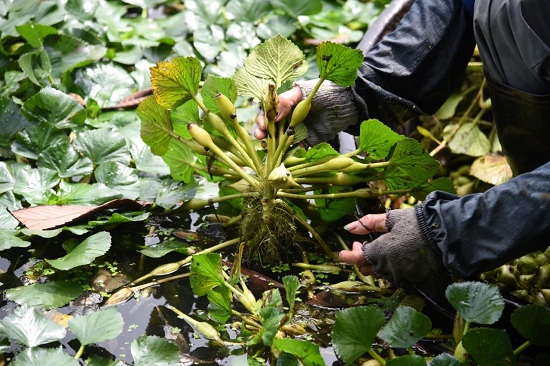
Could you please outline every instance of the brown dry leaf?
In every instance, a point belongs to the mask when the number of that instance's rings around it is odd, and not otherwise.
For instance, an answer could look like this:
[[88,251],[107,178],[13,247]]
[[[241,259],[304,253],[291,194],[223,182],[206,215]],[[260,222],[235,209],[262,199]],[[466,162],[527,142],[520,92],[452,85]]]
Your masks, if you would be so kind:
[[512,175],[511,169],[507,161],[505,156],[497,153],[491,153],[478,158],[472,163],[469,174],[479,179],[484,182],[496,185],[503,183],[510,179]]
[[15,211],[10,212],[18,221],[29,229],[34,230],[43,230],[52,229],[66,225],[75,221],[92,215],[106,209],[116,208],[135,209],[140,209],[146,207],[149,203],[140,201],[136,201],[128,199],[116,199],[99,206],[95,205],[52,205],[38,206],[20,209]]

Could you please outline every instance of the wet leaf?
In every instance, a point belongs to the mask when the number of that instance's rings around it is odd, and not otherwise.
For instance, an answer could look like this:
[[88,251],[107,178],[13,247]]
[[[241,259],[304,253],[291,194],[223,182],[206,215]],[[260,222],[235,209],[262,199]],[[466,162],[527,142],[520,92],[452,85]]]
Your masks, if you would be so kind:
[[13,313],[0,320],[0,333],[18,343],[29,347],[33,347],[52,342],[58,341],[65,337],[66,331],[64,327],[55,323],[48,319],[37,310],[28,305],[22,305],[14,310]]
[[300,282],[297,276],[286,276],[282,278],[286,293],[286,299],[289,305],[289,312],[293,312],[295,302],[298,288],[300,287]]
[[277,90],[285,81],[294,79],[306,72],[308,66],[303,52],[294,44],[289,40],[279,35],[267,40],[257,47],[248,57],[245,62],[244,67],[248,73],[256,78],[272,80],[275,84]]
[[30,306],[42,307],[47,309],[61,307],[78,297],[83,291],[82,286],[74,282],[68,281],[53,281],[46,283],[37,283],[30,285],[13,288],[6,291],[6,297],[10,300],[15,302],[21,305],[26,304]]
[[180,359],[179,350],[176,344],[156,336],[149,336],[143,335],[134,340],[131,345],[131,352],[134,359],[134,366],[149,366],[153,365],[172,366],[180,366]]
[[496,366],[511,365],[516,365],[516,360],[514,354],[512,345],[508,336],[505,331],[498,329],[478,328],[468,330],[462,340],[462,344],[470,356],[475,360],[478,365]]
[[432,324],[429,318],[425,315],[408,306],[399,306],[396,310],[387,324],[383,327],[379,333],[379,337],[385,340],[391,347],[402,348],[408,348],[412,346],[430,332]]
[[60,178],[56,171],[54,170],[43,167],[33,168],[30,166],[14,166],[16,181],[13,187],[13,192],[20,195],[24,196],[27,201],[33,205],[47,204],[50,197],[54,193],[54,188],[59,184]]
[[357,49],[353,49],[346,46],[327,41],[320,44],[317,48],[316,55],[317,62],[320,72],[320,77],[331,81],[342,86],[352,86],[357,78],[357,70],[362,65],[363,59],[363,54],[361,50]]
[[69,328],[75,335],[82,345],[86,345],[108,341],[115,338],[122,333],[124,324],[122,316],[116,307],[111,307],[104,310],[94,312],[84,316],[74,317],[69,320]]
[[295,356],[301,361],[304,366],[322,366],[326,364],[320,353],[320,350],[318,345],[311,342],[301,340],[284,338],[278,338],[273,341],[273,347],[283,352],[291,354]]
[[81,364],[74,358],[63,352],[61,348],[54,348],[50,349],[42,348],[28,348],[18,354],[11,365],[14,366],[77,366]]
[[399,141],[405,138],[404,136],[398,134],[385,125],[381,122],[375,119],[369,119],[361,124],[360,129],[360,146],[361,150],[369,154],[374,159],[385,159],[389,154],[391,148]]
[[458,359],[451,355],[447,353],[442,353],[431,359],[429,365],[432,366],[458,366],[463,365]]
[[142,122],[141,127],[141,137],[146,144],[151,148],[151,152],[156,155],[163,155],[168,151],[168,147],[173,129],[169,111],[158,104],[154,97],[150,96],[141,102],[137,109],[137,114],[140,118]]
[[46,262],[56,269],[63,270],[68,270],[80,266],[92,263],[96,258],[105,254],[109,249],[111,245],[111,235],[107,232],[99,232],[90,236],[77,246],[73,250],[63,257],[56,259],[46,259]]
[[263,326],[261,336],[262,344],[266,346],[271,346],[278,330],[279,324],[281,320],[285,314],[276,308],[271,306],[263,307],[260,311],[261,322]]
[[335,352],[344,363],[350,364],[370,349],[372,344],[385,321],[385,316],[382,310],[372,305],[367,307],[359,307],[347,309],[336,312],[336,318],[332,332],[332,338]]
[[34,230],[46,230],[69,224],[75,221],[100,212],[107,209],[124,207],[122,208],[133,209],[144,208],[141,204],[133,200],[123,199],[116,199],[99,206],[89,205],[58,205],[36,206],[12,211],[13,216],[29,229]]
[[477,158],[472,164],[470,170],[470,175],[474,176],[482,181],[495,185],[498,185],[507,181],[512,178],[512,171],[505,156],[501,154],[495,154],[491,153]]
[[38,157],[37,163],[41,166],[56,171],[60,178],[69,178],[77,176],[84,176],[93,172],[93,163],[89,158],[80,156],[74,149],[67,139],[63,141],[52,145],[46,148]]
[[196,96],[198,92],[199,84],[201,80],[202,72],[202,67],[199,60],[195,57],[178,57],[168,61],[161,61],[155,66],[151,68],[151,78],[155,99],[158,104],[164,108],[169,109],[175,108]]
[[529,304],[517,309],[511,314],[511,322],[514,328],[518,330],[520,334],[533,344],[545,347],[550,347],[550,335],[548,331],[550,324],[550,310],[546,307],[538,305]]
[[223,286],[224,280],[222,273],[222,266],[220,253],[209,253],[207,254],[196,255],[192,258],[190,273],[190,282],[193,292],[198,296],[206,295],[209,291],[218,286]]
[[22,239],[16,236],[14,236],[14,232],[10,230],[11,231],[0,229],[0,251],[6,250],[14,247],[18,247],[25,248],[30,246],[31,242]]
[[0,130],[0,146],[9,146],[15,135],[20,131],[24,129],[30,128],[30,124],[21,113],[19,108],[14,101],[6,96],[0,96],[0,125],[3,127]]
[[448,300],[451,304],[460,314],[465,320],[471,323],[486,324],[493,324],[501,317],[504,306],[504,301],[497,286],[479,282],[463,282],[459,283],[454,283],[447,287],[445,295]]
[[130,152],[127,146],[127,143],[123,136],[115,129],[111,127],[104,128],[86,131],[79,133],[73,144],[77,151],[91,160],[96,166],[104,163],[119,163],[126,165],[130,165]]

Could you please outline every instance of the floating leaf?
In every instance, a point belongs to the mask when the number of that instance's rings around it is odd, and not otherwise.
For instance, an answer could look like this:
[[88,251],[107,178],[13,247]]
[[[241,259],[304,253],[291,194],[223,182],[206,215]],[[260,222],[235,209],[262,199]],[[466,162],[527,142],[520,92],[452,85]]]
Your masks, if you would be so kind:
[[43,167],[56,171],[60,178],[69,178],[77,176],[82,176],[90,174],[93,170],[93,163],[89,158],[80,156],[74,149],[67,139],[63,141],[49,146],[38,156],[38,164]]
[[369,351],[375,338],[385,322],[385,317],[384,313],[380,308],[372,306],[366,307],[359,307],[347,309],[336,312],[336,318],[332,332],[332,338],[335,352],[344,363],[349,364],[353,362],[363,354]]
[[192,258],[190,273],[190,282],[193,292],[198,296],[206,295],[209,291],[216,287],[222,285],[223,287],[224,279],[222,273],[221,255],[217,253],[210,253],[206,254],[196,255]]
[[67,354],[60,348],[49,349],[41,348],[28,348],[18,354],[11,365],[14,366],[79,366],[80,364],[77,360]]
[[446,297],[451,304],[467,322],[482,324],[494,324],[500,317],[504,308],[504,301],[497,286],[479,282],[462,282],[452,284],[446,288]]
[[134,366],[149,366],[153,365],[172,366],[181,366],[179,350],[176,344],[156,336],[149,336],[143,335],[134,340],[131,345],[131,352],[134,359]]
[[360,127],[360,143],[359,143],[361,150],[369,154],[375,160],[384,159],[388,156],[391,149],[397,142],[405,138],[405,136],[400,135],[395,132],[378,120],[376,119],[370,119],[363,122]]
[[4,230],[0,229],[0,251],[6,250],[15,247],[25,248],[30,246],[31,242],[22,239],[14,235],[13,231]]
[[29,347],[33,347],[52,342],[58,341],[65,337],[66,332],[64,327],[55,323],[48,319],[37,310],[27,305],[22,305],[14,310],[13,313],[0,320],[0,333],[18,343]]
[[363,62],[363,54],[361,50],[357,49],[353,49],[333,42],[325,41],[320,44],[317,48],[316,55],[317,62],[320,72],[320,77],[324,79],[329,80],[341,86],[350,86],[354,84],[357,78],[357,71]]
[[195,57],[178,57],[168,61],[163,61],[151,68],[151,80],[155,99],[158,104],[164,108],[169,109],[175,108],[196,96],[198,92],[199,84],[201,80],[202,72],[202,67],[199,60]]
[[285,338],[278,338],[273,341],[273,347],[279,350],[293,355],[297,357],[301,362],[305,366],[324,366],[325,362],[321,356],[319,346],[313,343],[301,340]]
[[22,286],[6,290],[6,297],[10,300],[15,302],[21,305],[26,304],[30,306],[42,307],[47,309],[61,307],[78,297],[83,291],[82,286],[74,282],[68,281],[54,281],[46,283],[36,283],[26,286]]
[[509,338],[505,331],[498,329],[480,328],[470,329],[470,330],[464,334],[462,341],[462,345],[471,357],[475,360],[477,365],[493,366],[516,365],[516,361],[513,348]]
[[108,341],[113,339],[122,333],[124,324],[122,316],[116,307],[111,307],[104,310],[90,313],[89,315],[74,317],[69,320],[69,328],[75,335],[82,345],[86,345]]
[[111,127],[104,128],[86,131],[79,133],[76,139],[74,140],[73,145],[81,154],[89,158],[95,165],[99,165],[103,163],[119,163],[126,165],[130,165],[130,152],[127,146],[127,143],[123,136],[115,129]]
[[412,346],[430,332],[432,324],[430,320],[427,316],[408,306],[399,306],[396,310],[387,324],[383,327],[379,333],[379,337],[385,340],[391,347],[402,348],[408,348]]
[[245,62],[244,67],[249,74],[257,78],[271,80],[275,83],[277,90],[285,81],[293,79],[301,75],[307,71],[307,65],[304,54],[298,47],[289,40],[279,35],[278,35],[258,45],[255,49],[248,57]]
[[550,347],[550,335],[548,331],[550,324],[550,310],[546,307],[538,305],[528,304],[514,311],[511,316],[511,322],[514,328],[518,330],[520,334],[533,344],[545,347]]
[[105,254],[109,249],[111,245],[111,235],[107,232],[99,232],[93,235],[92,235],[86,239],[65,256],[57,259],[46,259],[46,262],[56,269],[63,270],[68,270],[80,266],[92,263],[96,258]]
[[505,156],[501,154],[491,153],[486,155],[485,155],[478,158],[473,162],[470,168],[470,175],[474,176],[482,181],[495,185],[498,185],[507,181],[512,178],[512,171]]

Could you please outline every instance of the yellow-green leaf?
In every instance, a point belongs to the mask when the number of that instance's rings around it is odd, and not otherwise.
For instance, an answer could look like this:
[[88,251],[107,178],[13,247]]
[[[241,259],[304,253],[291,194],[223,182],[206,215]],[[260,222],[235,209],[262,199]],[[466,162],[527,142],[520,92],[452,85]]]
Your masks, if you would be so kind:
[[161,61],[155,66],[151,68],[151,80],[155,98],[158,104],[165,108],[169,109],[177,107],[196,96],[197,95],[202,74],[202,67],[199,60],[194,57],[178,57],[168,61]]

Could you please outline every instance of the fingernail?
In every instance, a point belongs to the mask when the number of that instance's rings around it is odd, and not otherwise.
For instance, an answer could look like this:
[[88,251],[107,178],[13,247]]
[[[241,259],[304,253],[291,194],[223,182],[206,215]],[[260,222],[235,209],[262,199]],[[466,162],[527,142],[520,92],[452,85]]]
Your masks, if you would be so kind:
[[350,224],[348,224],[344,226],[344,230],[350,230],[352,227],[352,225]]

